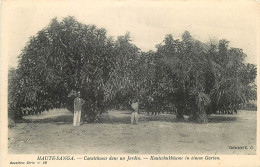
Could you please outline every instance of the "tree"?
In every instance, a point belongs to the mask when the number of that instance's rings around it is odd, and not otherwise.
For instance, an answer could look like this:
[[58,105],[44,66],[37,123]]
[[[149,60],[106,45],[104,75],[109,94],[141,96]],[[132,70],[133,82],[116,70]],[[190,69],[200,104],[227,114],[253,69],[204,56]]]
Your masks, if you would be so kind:
[[[166,65],[170,70],[163,69],[162,71],[167,71],[168,74],[161,76],[167,79],[159,79],[169,83],[164,85],[163,92],[171,92],[169,95],[174,97],[173,100],[177,105],[177,118],[183,119],[183,114],[185,113],[196,119],[201,122],[208,122],[205,114],[206,106],[208,106],[210,102],[209,95],[205,92],[206,82],[205,78],[206,74],[205,69],[207,65],[207,59],[203,51],[203,44],[200,42],[192,38],[189,32],[185,32],[182,37],[182,41],[178,40],[174,40],[171,35],[165,36],[164,44],[158,45],[157,52],[159,56],[162,63],[161,67],[162,66]],[[168,75],[170,77],[165,77]]]
[[205,44],[195,39],[194,40],[187,30],[182,36],[182,41],[173,39],[172,35],[167,35],[162,44],[157,46],[158,62],[157,67],[160,75],[157,76],[157,83],[162,82],[163,87],[156,89],[161,92],[160,94],[160,98],[165,100],[170,99],[177,104],[178,112],[176,117],[182,119],[184,113],[190,115],[190,118],[195,120],[198,122],[206,123],[208,121],[207,114],[213,113],[219,110],[231,110],[235,111],[251,99],[255,99],[256,89],[254,82],[256,75],[256,67],[251,64],[245,65],[243,61],[246,56],[241,49],[235,48],[229,48],[227,40],[220,40],[218,45],[212,44]]
[[16,70],[14,68],[10,68],[8,71],[8,105],[8,117],[14,120],[20,119],[22,115],[21,112],[15,110],[17,110],[18,97],[20,92],[15,90],[20,90],[18,89],[17,88],[17,84],[15,84],[19,81],[18,79]]
[[114,60],[111,64],[112,68],[108,81],[105,86],[105,98],[112,106],[114,101],[118,105],[126,106],[129,105],[129,100],[135,96],[138,97],[141,89],[141,79],[143,72],[139,73],[142,68],[139,66],[141,58],[140,57],[140,50],[134,45],[130,43],[130,37],[129,33],[126,33],[125,36],[119,36],[115,44],[113,53],[115,56]]
[[214,85],[212,88],[211,94],[213,101],[212,107],[213,105],[216,110],[222,110],[226,111],[229,110],[236,111],[242,107],[242,105],[246,104],[248,101],[256,98],[256,87],[254,82],[256,75],[256,66],[252,64],[246,64],[243,62],[245,57],[247,56],[243,53],[242,49],[234,48],[229,48],[228,44],[229,42],[225,40],[220,40],[219,43],[217,56],[213,58],[216,63],[221,67],[217,75],[215,75]]
[[68,97],[67,96],[71,90],[82,91],[82,97],[89,102],[84,107],[89,122],[97,121],[98,114],[101,114],[104,109],[103,100],[104,102],[104,86],[108,78],[108,74],[111,68],[111,61],[113,61],[113,56],[112,52],[113,48],[113,41],[107,37],[105,29],[98,29],[93,25],[85,25],[78,22],[72,17],[66,17],[60,23],[55,17],[47,27],[38,32],[36,36],[30,38],[30,39],[20,56],[17,72],[18,81],[16,86],[19,93],[16,102],[17,112],[27,107],[45,110],[61,106],[62,104],[67,103],[68,108],[72,110],[73,100],[67,101]]

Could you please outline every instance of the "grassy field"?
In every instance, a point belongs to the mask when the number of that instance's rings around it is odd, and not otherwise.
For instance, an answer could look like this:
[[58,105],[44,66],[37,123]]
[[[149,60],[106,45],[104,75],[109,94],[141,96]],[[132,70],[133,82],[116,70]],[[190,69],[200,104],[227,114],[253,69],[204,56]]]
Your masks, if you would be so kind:
[[[25,116],[26,122],[15,124],[17,125],[9,130],[8,138],[9,144],[9,153],[22,153],[27,154],[34,153],[55,154],[53,153],[72,154],[194,154],[256,154],[256,111],[239,111],[237,115],[210,115],[208,124],[198,124],[186,121],[178,122],[174,115],[167,114],[163,114],[155,116],[151,116],[144,114],[140,114],[141,117],[139,125],[130,125],[130,111],[119,111],[113,110],[103,115],[100,124],[84,124],[79,127],[72,127],[72,114],[64,109],[57,109],[49,112],[45,112],[40,115]],[[229,149],[234,146],[238,147],[247,146],[248,149],[244,148],[238,149]]]

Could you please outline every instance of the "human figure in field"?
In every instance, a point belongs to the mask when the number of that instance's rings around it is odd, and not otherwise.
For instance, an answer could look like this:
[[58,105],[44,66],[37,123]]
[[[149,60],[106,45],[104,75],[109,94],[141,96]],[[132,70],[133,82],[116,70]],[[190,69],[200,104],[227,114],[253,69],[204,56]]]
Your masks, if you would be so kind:
[[78,91],[77,96],[74,101],[74,110],[73,125],[76,126],[80,126],[81,120],[81,112],[82,106],[85,102],[86,101],[82,99],[80,95],[80,91],[79,93]]
[[131,124],[138,124],[138,117],[139,107],[139,103],[136,97],[132,102],[131,106],[133,110],[132,112],[131,119]]

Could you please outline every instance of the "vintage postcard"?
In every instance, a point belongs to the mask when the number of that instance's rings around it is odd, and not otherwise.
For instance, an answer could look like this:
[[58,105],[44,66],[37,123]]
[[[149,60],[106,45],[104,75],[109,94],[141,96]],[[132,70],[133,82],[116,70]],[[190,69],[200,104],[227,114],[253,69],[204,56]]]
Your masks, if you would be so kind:
[[70,0],[2,0],[1,5],[1,120],[1,146],[0,167],[96,166],[244,166],[260,166],[259,145],[259,120],[257,90],[258,67],[260,51],[260,2],[252,0],[230,1],[173,1],[154,1],[150,0],[132,1],[103,0],[99,1],[85,0],[74,1]]

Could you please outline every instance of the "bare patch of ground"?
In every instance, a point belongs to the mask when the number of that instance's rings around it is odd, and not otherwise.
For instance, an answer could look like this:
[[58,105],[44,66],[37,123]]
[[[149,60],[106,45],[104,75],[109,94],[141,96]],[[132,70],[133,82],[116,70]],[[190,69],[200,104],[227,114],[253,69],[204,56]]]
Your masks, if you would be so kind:
[[[33,153],[56,154],[126,154],[256,154],[256,111],[241,111],[236,115],[210,115],[208,124],[198,124],[186,121],[182,122],[177,121],[175,115],[167,114],[163,114],[155,116],[151,116],[144,114],[140,114],[140,121],[138,125],[130,125],[130,111],[110,111],[102,116],[101,123],[97,124],[84,124],[79,127],[72,127],[72,114],[64,109],[56,109],[39,115],[23,117],[26,121],[18,124],[9,130],[8,138],[9,142],[9,153],[18,153],[29,154]],[[230,147],[246,147],[248,148],[232,149]]]

